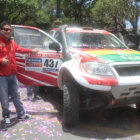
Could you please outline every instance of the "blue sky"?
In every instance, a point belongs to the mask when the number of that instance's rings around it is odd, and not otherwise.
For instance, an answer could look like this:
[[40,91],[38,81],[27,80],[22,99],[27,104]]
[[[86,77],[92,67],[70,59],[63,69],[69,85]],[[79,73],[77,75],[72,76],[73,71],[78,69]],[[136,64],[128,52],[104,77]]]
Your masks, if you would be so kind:
[[140,28],[140,18],[139,16],[138,25]]
[[[130,22],[126,20],[125,22],[126,24],[126,28],[130,28],[131,27],[131,23]],[[139,16],[138,25],[140,29],[140,18]]]
[[[126,21],[126,28],[132,27],[131,26],[131,25],[129,21]],[[139,16],[138,25],[140,29],[140,18]],[[138,6],[140,6],[140,2],[137,2]],[[135,4],[135,3],[136,2],[132,3]]]

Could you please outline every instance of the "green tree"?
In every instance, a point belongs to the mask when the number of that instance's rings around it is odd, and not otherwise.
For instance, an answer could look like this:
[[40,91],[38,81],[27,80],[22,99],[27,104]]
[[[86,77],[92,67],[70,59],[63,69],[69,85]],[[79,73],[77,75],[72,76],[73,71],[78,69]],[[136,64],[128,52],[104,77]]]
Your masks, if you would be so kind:
[[81,25],[88,25],[92,22],[90,21],[91,15],[91,9],[97,0],[66,0],[68,1],[64,0],[61,0],[62,14],[62,20],[65,22],[75,23]]
[[[27,0],[0,0],[0,6],[1,10],[0,19],[2,20],[6,20],[12,23],[23,24],[27,22],[27,21],[30,22],[30,19],[34,18],[35,12],[36,11],[38,7],[37,8],[37,3],[32,3],[32,1],[30,0],[27,2]],[[33,14],[33,18],[32,16]]]
[[56,0],[46,0],[48,1],[44,0],[38,0],[39,8],[40,6],[38,13],[37,13],[39,17],[38,20],[38,25],[43,27],[46,28],[46,27],[49,28],[54,25],[54,22],[56,18]]
[[138,22],[140,14],[140,0],[125,0],[125,1],[127,4],[127,8],[129,9],[126,17],[128,21],[130,21],[131,24],[133,28],[132,33],[136,34],[137,32],[138,26]]
[[137,4],[136,1],[132,0],[98,0],[92,10],[93,22],[94,25],[98,25],[98,26],[103,28],[114,27],[114,30],[117,31],[121,29],[124,32],[126,32],[125,25],[125,21],[128,20],[130,21],[134,28],[133,27],[133,32],[136,33],[137,28],[137,24],[139,12],[139,9]]
[[[47,14],[46,10],[43,6],[43,2],[41,6],[41,3],[38,3],[42,1],[34,0],[0,0],[0,10],[1,8],[0,21],[1,21],[5,20],[11,22],[9,23],[16,24],[29,25],[36,26],[44,28],[50,26],[51,22],[50,21],[50,17],[52,17],[48,14]],[[48,8],[49,10],[49,7]]]

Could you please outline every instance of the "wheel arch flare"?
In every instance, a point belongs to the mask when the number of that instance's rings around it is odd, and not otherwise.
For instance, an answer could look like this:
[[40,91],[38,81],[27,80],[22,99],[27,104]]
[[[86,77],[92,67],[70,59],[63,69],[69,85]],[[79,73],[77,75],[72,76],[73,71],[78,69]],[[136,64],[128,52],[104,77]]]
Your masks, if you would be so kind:
[[[96,76],[94,75],[92,76],[88,74],[83,73],[81,69],[79,68],[80,66],[80,64],[78,63],[73,59],[70,60],[65,62],[61,65],[60,71],[59,69],[58,80],[58,87],[61,89],[63,89],[63,85],[65,81],[72,80],[72,79],[76,81],[76,82],[84,87],[95,90],[108,91],[112,90],[111,89],[111,86],[115,86],[116,82],[116,80],[114,81],[112,81],[113,79],[112,80],[107,78],[108,79],[105,79],[101,77]],[[114,84],[114,85],[111,84],[115,83]]]

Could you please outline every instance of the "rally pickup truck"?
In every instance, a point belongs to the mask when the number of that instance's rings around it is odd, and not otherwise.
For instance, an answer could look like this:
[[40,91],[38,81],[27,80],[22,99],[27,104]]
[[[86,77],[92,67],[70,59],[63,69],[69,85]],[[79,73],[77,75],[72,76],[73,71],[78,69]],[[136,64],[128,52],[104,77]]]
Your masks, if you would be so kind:
[[104,30],[100,30],[91,28],[83,27],[72,27],[65,25],[51,30],[51,35],[37,28],[33,27],[26,26],[12,25],[14,37],[15,42],[19,45],[23,47],[32,48],[39,48],[39,52],[36,54],[32,54],[26,55],[16,54],[17,66],[18,71],[17,74],[18,80],[22,83],[26,85],[42,86],[49,87],[57,87],[62,90],[63,98],[63,121],[64,125],[69,126],[76,126],[79,121],[79,113],[80,109],[93,109],[99,107],[114,107],[125,106],[131,104],[136,104],[137,110],[140,111],[140,52],[130,49],[113,34]]

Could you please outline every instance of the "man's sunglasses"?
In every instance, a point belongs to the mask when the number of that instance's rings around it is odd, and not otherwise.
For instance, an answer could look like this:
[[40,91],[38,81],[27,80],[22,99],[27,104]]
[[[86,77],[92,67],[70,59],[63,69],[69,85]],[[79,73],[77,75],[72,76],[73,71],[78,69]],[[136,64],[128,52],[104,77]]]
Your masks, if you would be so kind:
[[12,29],[8,28],[3,28],[1,29],[8,32],[12,32]]

